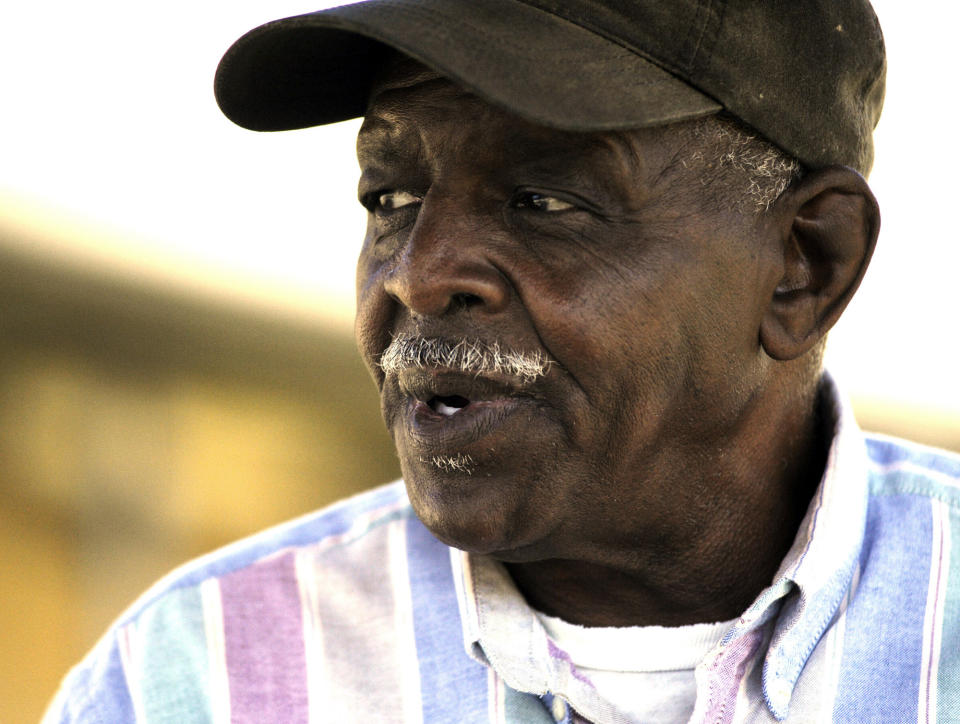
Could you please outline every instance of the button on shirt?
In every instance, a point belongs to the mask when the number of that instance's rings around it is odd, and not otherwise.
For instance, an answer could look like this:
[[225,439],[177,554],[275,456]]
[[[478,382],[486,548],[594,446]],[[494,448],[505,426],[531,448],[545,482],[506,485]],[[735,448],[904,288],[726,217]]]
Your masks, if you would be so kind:
[[[62,683],[44,722],[505,722],[591,721],[602,724],[630,721],[551,638],[498,563],[448,548],[433,538],[412,513],[401,483],[391,484],[249,538],[185,566],[159,582],[134,604]],[[910,722],[957,721],[960,710],[960,457],[860,431],[828,378],[825,391],[838,420],[823,480],[773,582],[729,628],[695,667],[695,702],[690,722],[759,722],[763,721]]]

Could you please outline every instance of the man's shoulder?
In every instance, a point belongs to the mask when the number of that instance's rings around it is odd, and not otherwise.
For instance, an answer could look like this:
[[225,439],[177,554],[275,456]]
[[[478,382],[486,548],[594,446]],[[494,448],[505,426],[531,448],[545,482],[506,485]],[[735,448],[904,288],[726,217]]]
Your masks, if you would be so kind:
[[885,435],[871,433],[866,435],[869,480],[871,496],[917,496],[929,498],[947,505],[952,508],[960,508],[960,454],[915,443]]
[[334,555],[342,548],[359,543],[379,527],[391,521],[414,516],[402,481],[396,481],[336,502],[326,507],[268,528],[204,555],[177,568],[159,580],[137,599],[117,621],[117,625],[122,625],[136,618],[160,600],[182,589],[196,588],[207,581],[237,574],[296,551],[329,552]]
[[[397,530],[406,531],[411,520],[422,549],[431,549],[433,557],[446,553],[432,549],[444,547],[426,534],[418,535],[422,527],[414,517],[401,480],[363,493],[253,535],[185,564],[158,581],[123,613],[87,657],[69,673],[45,721],[118,721],[132,719],[139,702],[175,707],[180,699],[192,701],[192,705],[212,706],[209,686],[192,698],[183,692],[206,676],[201,665],[224,636],[232,633],[227,649],[248,632],[258,640],[271,640],[277,651],[296,650],[303,624],[298,624],[304,591],[316,592],[351,584],[346,580],[354,571],[356,588],[375,598],[377,585],[369,582],[389,567],[392,549],[384,542],[395,539]],[[172,697],[169,703],[137,695],[137,681],[155,682],[157,666],[165,670],[161,678],[177,682],[175,686],[155,687],[154,694]],[[327,572],[333,581],[320,581]],[[354,601],[361,609],[365,601]],[[418,550],[408,551],[415,559]]]

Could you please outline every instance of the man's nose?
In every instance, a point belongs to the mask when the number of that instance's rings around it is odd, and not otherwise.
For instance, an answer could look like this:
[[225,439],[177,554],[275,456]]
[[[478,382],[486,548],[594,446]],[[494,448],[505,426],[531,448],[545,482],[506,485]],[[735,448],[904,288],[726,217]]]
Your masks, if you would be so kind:
[[466,217],[461,210],[445,209],[428,197],[424,202],[416,223],[399,258],[384,284],[385,291],[415,313],[427,316],[440,316],[455,309],[469,307],[484,313],[497,313],[507,307],[511,296],[511,284],[489,257],[491,245],[483,230],[490,228],[490,222]]

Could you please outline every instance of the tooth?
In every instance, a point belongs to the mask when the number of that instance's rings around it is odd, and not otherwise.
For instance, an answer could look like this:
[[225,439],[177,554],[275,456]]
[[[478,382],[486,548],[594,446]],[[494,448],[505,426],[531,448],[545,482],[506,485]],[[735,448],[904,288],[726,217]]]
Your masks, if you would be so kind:
[[443,403],[438,401],[436,404],[436,411],[446,416],[451,416],[459,411],[460,408],[448,406]]

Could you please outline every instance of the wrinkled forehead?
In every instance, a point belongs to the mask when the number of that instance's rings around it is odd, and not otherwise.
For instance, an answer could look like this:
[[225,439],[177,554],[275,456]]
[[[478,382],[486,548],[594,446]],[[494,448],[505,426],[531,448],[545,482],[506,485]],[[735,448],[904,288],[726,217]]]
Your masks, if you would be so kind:
[[[453,81],[417,61],[395,52],[384,61],[370,89],[364,119],[357,138],[357,150],[361,163],[372,158],[390,158],[402,154],[419,153],[429,137],[445,126],[456,126],[454,119],[462,114],[462,102],[466,102],[478,109],[485,104]],[[469,129],[459,128],[464,140]]]
[[419,137],[425,116],[434,120],[441,115],[440,108],[456,98],[467,99],[476,104],[485,105],[477,98],[438,72],[403,54],[394,52],[385,58],[370,88],[363,122],[358,139],[358,151],[372,143],[377,144],[385,139],[412,134]]
[[375,105],[380,97],[393,91],[410,88],[426,83],[437,82],[444,82],[455,85],[438,72],[410,57],[394,51],[386,56],[371,86],[367,104],[368,110]]
[[371,87],[364,121],[357,139],[357,150],[361,161],[422,151],[433,145],[433,130],[446,129],[457,136],[457,146],[473,149],[463,155],[469,163],[487,162],[497,167],[506,162],[583,170],[584,166],[596,167],[616,176],[635,176],[642,170],[661,169],[675,153],[680,140],[672,125],[613,131],[572,131],[553,128],[529,121],[488,102],[444,75],[405,55],[396,52],[386,58]]
[[371,86],[363,122],[358,139],[358,148],[364,144],[363,137],[370,137],[374,144],[389,139],[394,143],[412,143],[416,138],[421,142],[430,134],[444,128],[465,142],[472,133],[492,133],[495,128],[509,132],[531,125],[501,107],[490,104],[457,82],[412,58],[395,52],[385,60]]

